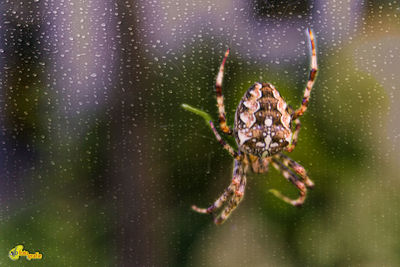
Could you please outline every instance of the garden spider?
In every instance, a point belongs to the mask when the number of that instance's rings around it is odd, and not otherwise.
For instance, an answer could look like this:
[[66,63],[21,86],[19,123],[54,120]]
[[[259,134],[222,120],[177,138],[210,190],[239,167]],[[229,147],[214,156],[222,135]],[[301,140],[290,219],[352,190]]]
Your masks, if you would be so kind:
[[[292,152],[296,145],[301,124],[299,118],[306,111],[317,70],[317,60],[313,32],[308,30],[312,52],[310,73],[301,106],[296,111],[287,105],[273,85],[268,83],[256,83],[249,88],[241,100],[236,110],[234,126],[233,131],[226,123],[225,111],[221,86],[224,72],[224,66],[229,53],[229,48],[226,52],[216,79],[216,91],[219,114],[219,121],[222,132],[228,135],[234,135],[238,148],[237,152],[221,138],[208,114],[202,111],[185,104],[181,105],[183,108],[203,117],[211,128],[216,138],[223,147],[234,159],[233,177],[231,183],[220,197],[208,208],[200,208],[192,206],[193,211],[210,215],[228,201],[225,208],[214,220],[215,224],[222,224],[237,206],[243,198],[246,182],[246,174],[250,168],[255,173],[267,173],[269,163],[276,168],[284,177],[298,188],[300,196],[296,199],[291,199],[283,195],[278,191],[273,189],[269,191],[282,200],[294,206],[299,206],[303,204],[306,198],[307,188],[311,188],[314,184],[308,177],[305,168],[281,152],[284,151]],[[292,122],[294,126],[294,132],[292,132]]]

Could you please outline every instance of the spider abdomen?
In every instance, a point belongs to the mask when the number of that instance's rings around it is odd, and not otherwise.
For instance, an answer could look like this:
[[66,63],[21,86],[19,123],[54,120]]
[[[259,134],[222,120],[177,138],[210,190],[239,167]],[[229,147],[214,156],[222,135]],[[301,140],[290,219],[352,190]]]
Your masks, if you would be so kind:
[[235,138],[239,148],[242,152],[254,155],[260,157],[267,157],[275,154],[283,150],[290,142],[292,137],[291,124],[291,116],[286,103],[272,84],[266,83],[256,83],[249,88],[241,100],[236,110],[235,118],[234,131]]

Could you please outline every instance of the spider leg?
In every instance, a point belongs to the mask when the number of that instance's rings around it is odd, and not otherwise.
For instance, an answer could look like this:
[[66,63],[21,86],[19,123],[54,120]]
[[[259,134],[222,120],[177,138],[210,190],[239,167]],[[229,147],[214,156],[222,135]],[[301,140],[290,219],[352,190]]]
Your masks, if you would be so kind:
[[246,176],[243,172],[240,183],[237,189],[226,207],[220,215],[214,219],[214,223],[218,225],[224,223],[228,218],[233,211],[239,204],[242,201],[244,194],[246,183]]
[[307,191],[307,189],[303,182],[301,182],[297,175],[292,172],[289,168],[285,166],[275,158],[272,158],[271,161],[272,165],[279,171],[280,171],[285,178],[296,186],[299,190],[299,197],[296,199],[291,199],[283,195],[278,191],[274,189],[271,189],[270,192],[274,194],[274,195],[287,203],[292,205],[295,206],[301,206],[304,202],[306,197]]
[[294,120],[295,128],[292,138],[292,140],[287,149],[288,152],[292,152],[294,149],[297,143],[298,139],[299,132],[301,127],[301,123],[299,119],[298,118]]
[[280,153],[275,156],[286,166],[289,167],[295,171],[302,179],[306,185],[307,187],[312,188],[314,185],[313,181],[309,178],[305,169],[305,168],[295,161],[282,153]]
[[311,64],[311,68],[309,77],[306,88],[305,89],[301,107],[296,110],[293,116],[293,120],[303,115],[304,112],[306,111],[310,96],[311,91],[314,84],[315,78],[318,70],[317,63],[316,51],[313,33],[310,29],[308,29],[309,37],[311,45],[312,51]]
[[222,84],[224,72],[224,66],[227,58],[229,54],[229,49],[228,49],[225,54],[224,58],[220,66],[218,74],[216,80],[216,86],[215,84],[216,91],[217,103],[219,114],[219,121],[221,130],[226,134],[227,134],[231,135],[233,131],[232,130],[226,123],[226,117],[224,103],[224,99],[222,93]]
[[222,206],[233,193],[237,190],[241,180],[242,173],[240,164],[241,164],[239,161],[235,160],[233,173],[233,177],[230,185],[226,188],[224,192],[212,205],[207,208],[199,208],[193,204],[192,209],[195,211],[200,213],[207,214],[214,212],[214,211]]
[[237,160],[240,160],[241,158],[239,154],[228,144],[222,138],[219,134],[214,126],[212,121],[209,122],[209,123],[212,130],[215,136],[218,141],[223,147],[226,151],[227,150],[230,155]]
[[240,155],[228,144],[225,142],[219,134],[211,120],[211,116],[207,113],[199,109],[193,107],[187,104],[182,104],[183,108],[202,117],[210,127],[219,143],[222,145],[225,150],[227,150],[230,155],[234,158],[238,160],[241,159]]

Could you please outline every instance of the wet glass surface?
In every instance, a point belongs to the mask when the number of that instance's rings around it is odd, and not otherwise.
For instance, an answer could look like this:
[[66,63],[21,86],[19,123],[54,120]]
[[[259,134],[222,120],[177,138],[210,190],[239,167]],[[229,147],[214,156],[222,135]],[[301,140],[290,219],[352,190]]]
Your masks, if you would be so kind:
[[[31,252],[38,251],[44,255],[41,261],[49,266],[127,265],[132,266],[356,266],[399,266],[399,230],[400,215],[398,211],[400,180],[399,132],[400,96],[399,90],[400,6],[398,1],[190,1],[6,1],[0,5],[0,244],[3,252],[0,263],[9,266],[8,252],[19,244]],[[189,208],[194,204],[207,208],[231,181],[233,160],[220,146],[202,118],[183,109],[181,105],[185,103],[208,112],[214,121],[218,121],[214,84],[219,66],[228,46],[230,54],[226,64],[223,85],[228,124],[232,125],[236,107],[244,93],[255,81],[272,83],[291,106],[299,107],[309,74],[310,52],[306,31],[308,27],[314,30],[316,40],[319,71],[307,111],[301,119],[302,127],[296,149],[288,155],[305,167],[315,184],[302,208],[291,207],[267,192],[272,187],[294,198],[297,191],[272,167],[267,174],[249,174],[244,200],[224,225],[215,227],[210,216],[195,213]],[[234,138],[224,136],[228,143],[236,148]]]

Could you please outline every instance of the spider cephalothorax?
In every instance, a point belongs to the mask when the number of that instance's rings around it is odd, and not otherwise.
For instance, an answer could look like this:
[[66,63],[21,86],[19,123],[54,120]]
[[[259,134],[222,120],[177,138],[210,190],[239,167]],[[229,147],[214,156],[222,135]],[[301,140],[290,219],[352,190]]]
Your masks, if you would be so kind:
[[283,99],[273,85],[269,83],[256,83],[247,90],[240,102],[236,110],[234,126],[233,130],[227,126],[221,86],[223,77],[225,63],[229,53],[228,49],[220,67],[216,82],[216,90],[219,113],[219,121],[221,130],[228,135],[234,135],[238,148],[237,152],[224,141],[215,128],[210,116],[204,112],[184,104],[183,108],[202,116],[210,126],[220,144],[229,152],[234,159],[233,177],[231,183],[220,197],[209,207],[205,209],[192,206],[193,210],[202,213],[213,213],[228,201],[224,210],[214,220],[216,224],[221,224],[226,220],[243,198],[246,182],[246,174],[249,168],[256,173],[265,173],[270,163],[289,181],[293,183],[299,190],[299,197],[293,200],[283,195],[277,190],[270,190],[275,196],[292,205],[297,206],[302,205],[306,197],[307,187],[312,187],[313,183],[308,177],[304,167],[280,152],[285,151],[291,152],[296,147],[300,125],[299,117],[306,111],[311,91],[317,71],[317,65],[315,45],[312,31],[308,30],[312,51],[310,76],[304,94],[302,104],[297,110],[293,110]]

